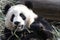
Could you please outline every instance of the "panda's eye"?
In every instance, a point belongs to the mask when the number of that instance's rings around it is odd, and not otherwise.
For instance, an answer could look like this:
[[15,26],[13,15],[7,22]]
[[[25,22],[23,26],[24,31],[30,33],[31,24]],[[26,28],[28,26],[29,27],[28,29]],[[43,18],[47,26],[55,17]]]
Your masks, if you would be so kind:
[[20,15],[24,21],[26,18],[21,12]]
[[11,20],[12,23],[15,16],[14,14],[12,15],[10,20]]

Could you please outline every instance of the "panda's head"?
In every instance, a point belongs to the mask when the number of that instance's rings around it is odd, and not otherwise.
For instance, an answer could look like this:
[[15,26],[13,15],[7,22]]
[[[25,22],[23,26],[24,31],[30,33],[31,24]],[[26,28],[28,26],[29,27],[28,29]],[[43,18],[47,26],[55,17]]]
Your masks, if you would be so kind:
[[15,27],[19,28],[18,29],[18,31],[20,31],[24,29],[26,28],[24,27],[28,27],[29,29],[29,27],[34,21],[34,19],[38,16],[32,11],[31,7],[32,9],[32,3],[28,1],[26,1],[25,4],[26,5],[20,4],[12,6],[11,6],[8,4],[6,5],[4,11],[5,9],[5,13],[4,14],[6,15],[5,22],[6,28],[11,29],[9,30],[14,30]]

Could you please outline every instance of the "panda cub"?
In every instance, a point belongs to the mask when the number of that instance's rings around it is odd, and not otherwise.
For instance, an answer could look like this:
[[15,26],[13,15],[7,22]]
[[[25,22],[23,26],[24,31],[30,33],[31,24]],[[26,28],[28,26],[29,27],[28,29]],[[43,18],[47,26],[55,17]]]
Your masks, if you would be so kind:
[[26,1],[24,5],[23,4],[13,5],[15,6],[10,6],[10,4],[7,4],[4,9],[4,14],[6,15],[5,22],[5,26],[6,26],[4,30],[4,35],[5,37],[1,39],[4,40],[21,40],[19,39],[24,40],[49,40],[47,39],[51,40],[50,39],[52,40],[53,36],[53,34],[51,33],[53,30],[52,26],[50,26],[48,22],[42,17],[40,17],[36,14],[34,13],[32,9],[33,7],[32,3],[30,1]]

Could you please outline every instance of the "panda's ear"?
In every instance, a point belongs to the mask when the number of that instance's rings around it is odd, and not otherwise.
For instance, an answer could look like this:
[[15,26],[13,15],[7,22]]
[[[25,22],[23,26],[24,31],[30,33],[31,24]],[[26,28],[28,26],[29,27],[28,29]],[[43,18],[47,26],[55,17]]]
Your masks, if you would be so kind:
[[25,5],[30,9],[34,8],[33,7],[33,5],[31,1],[25,1]]
[[6,4],[3,10],[3,14],[5,14],[6,15],[8,11],[8,9],[12,6],[10,4]]

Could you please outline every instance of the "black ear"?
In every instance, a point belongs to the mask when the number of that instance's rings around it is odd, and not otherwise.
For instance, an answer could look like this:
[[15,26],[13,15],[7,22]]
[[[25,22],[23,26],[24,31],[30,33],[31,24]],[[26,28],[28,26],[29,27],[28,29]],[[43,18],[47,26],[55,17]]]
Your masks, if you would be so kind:
[[30,9],[34,8],[33,7],[33,5],[31,1],[25,1],[25,5]]
[[3,14],[5,14],[6,15],[8,11],[8,9],[12,6],[10,4],[6,4],[3,10]]

